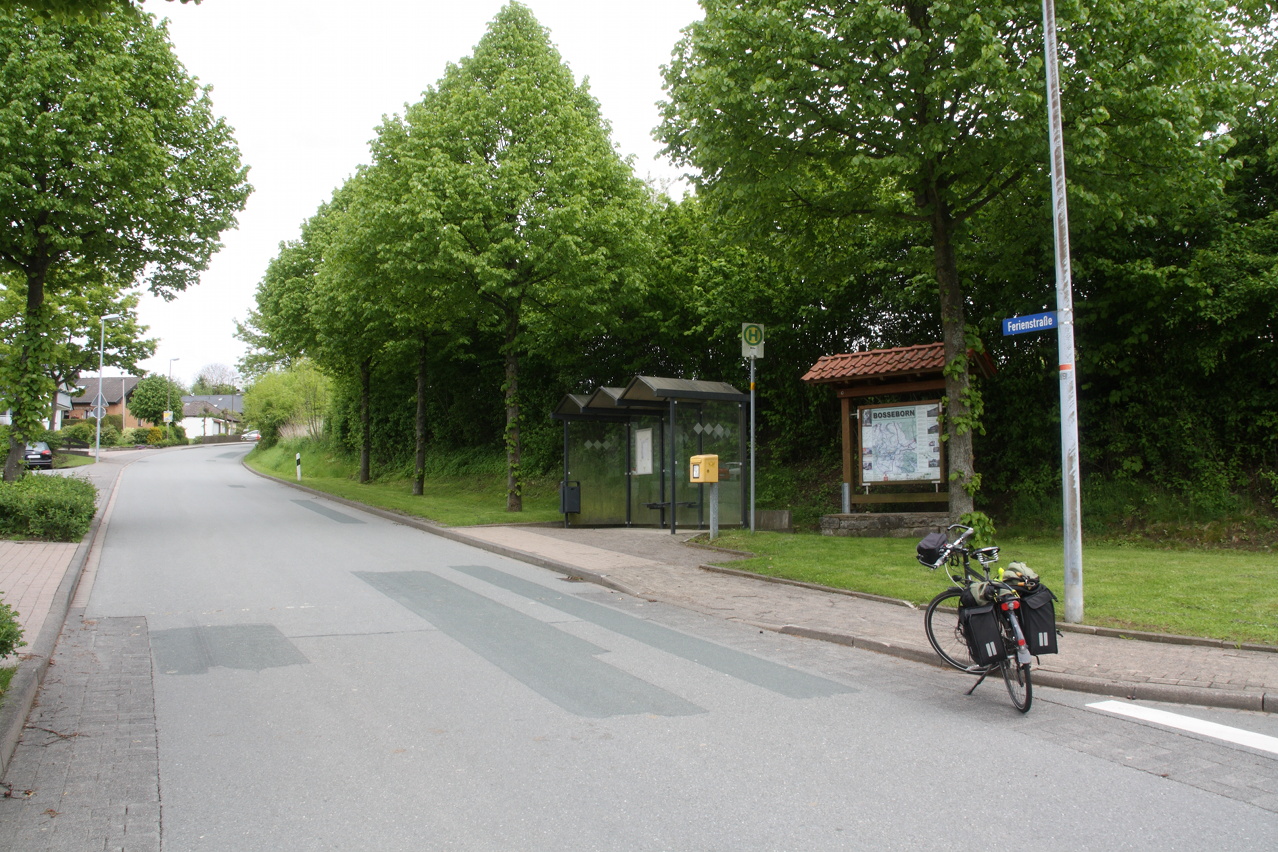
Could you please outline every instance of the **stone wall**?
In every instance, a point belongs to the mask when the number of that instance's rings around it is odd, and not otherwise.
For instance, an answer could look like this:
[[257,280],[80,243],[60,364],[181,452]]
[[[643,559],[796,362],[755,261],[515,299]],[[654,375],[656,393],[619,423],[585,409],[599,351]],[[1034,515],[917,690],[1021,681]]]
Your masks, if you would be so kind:
[[942,531],[953,522],[948,514],[943,512],[927,512],[923,513],[862,513],[826,515],[821,518],[820,528],[823,535],[855,537],[880,537],[921,538],[931,532]]

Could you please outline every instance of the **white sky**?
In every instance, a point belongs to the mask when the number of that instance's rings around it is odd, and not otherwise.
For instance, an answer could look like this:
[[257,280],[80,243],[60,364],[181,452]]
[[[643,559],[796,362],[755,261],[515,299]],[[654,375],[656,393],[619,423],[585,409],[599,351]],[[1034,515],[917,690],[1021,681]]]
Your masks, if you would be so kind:
[[[505,0],[346,0],[205,0],[199,5],[149,0],[145,9],[170,20],[170,34],[181,62],[202,84],[211,86],[214,110],[232,125],[254,189],[235,231],[223,234],[224,247],[196,285],[168,303],[146,295],[138,313],[159,343],[156,355],[140,367],[190,384],[202,367],[216,362],[234,368],[245,347],[233,337],[235,320],[243,320],[253,306],[256,287],[281,241],[297,238],[300,225],[368,156],[368,144],[383,115],[399,114],[442,76],[446,64],[470,55]],[[696,0],[523,0],[545,28],[579,81],[586,76],[622,155],[634,155],[637,176],[658,181],[676,181],[680,172],[662,158],[650,132],[660,121],[656,104],[662,97],[660,66],[668,61],[682,29],[702,15]]]

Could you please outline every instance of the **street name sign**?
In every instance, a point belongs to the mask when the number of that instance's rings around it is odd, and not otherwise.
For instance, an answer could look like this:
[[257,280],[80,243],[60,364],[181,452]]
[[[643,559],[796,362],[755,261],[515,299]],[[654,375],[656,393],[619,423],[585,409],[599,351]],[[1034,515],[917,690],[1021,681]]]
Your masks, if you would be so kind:
[[1003,335],[1008,336],[1017,334],[1052,330],[1058,328],[1058,317],[1057,312],[1054,311],[1031,315],[1003,319]]

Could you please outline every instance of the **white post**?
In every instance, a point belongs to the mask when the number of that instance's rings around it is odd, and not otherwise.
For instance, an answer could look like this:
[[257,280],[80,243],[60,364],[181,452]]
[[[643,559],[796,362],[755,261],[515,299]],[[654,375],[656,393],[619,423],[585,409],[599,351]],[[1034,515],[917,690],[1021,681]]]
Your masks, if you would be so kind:
[[755,394],[756,390],[755,373],[756,359],[751,356],[750,361],[750,512],[749,519],[751,532],[755,532],[755,484],[756,462],[755,427]]
[[709,497],[710,507],[710,536],[711,540],[717,539],[719,535],[719,506],[718,481],[710,483],[710,492]]
[[1068,219],[1060,99],[1059,67],[1054,0],[1043,0],[1051,166],[1055,242],[1058,327],[1058,353],[1060,388],[1064,533],[1064,621],[1081,624],[1083,613],[1080,470],[1074,336]]
[[105,396],[103,390],[104,353],[104,337],[105,321],[109,319],[119,319],[122,315],[103,315],[100,320],[99,371],[98,393],[94,405],[96,410],[95,463],[100,461],[101,420],[105,414]]
[[301,482],[302,476],[302,472],[301,468],[302,464],[300,451],[296,455],[296,477],[298,482]]

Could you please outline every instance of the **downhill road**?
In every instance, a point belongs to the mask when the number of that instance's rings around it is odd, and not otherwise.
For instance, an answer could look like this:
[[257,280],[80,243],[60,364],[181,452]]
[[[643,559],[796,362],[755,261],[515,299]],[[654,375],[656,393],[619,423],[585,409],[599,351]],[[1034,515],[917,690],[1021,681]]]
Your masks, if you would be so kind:
[[[118,823],[116,847],[194,850],[575,850],[1118,849],[1278,849],[1278,754],[1088,708],[1091,697],[1038,689],[1029,715],[1017,714],[997,678],[964,698],[969,680],[895,658],[778,634],[602,589],[351,509],[255,476],[239,464],[248,447],[223,445],[146,454],[122,472],[82,624],[72,612],[40,712],[81,712],[77,738],[49,736],[41,755],[25,741],[14,762],[43,760],[37,777],[68,786],[57,815],[34,815],[6,803],[0,811],[29,849],[102,849],[101,823]],[[1278,736],[1270,716],[1197,708],[1199,718]],[[59,730],[56,722],[36,722],[27,734]]]

